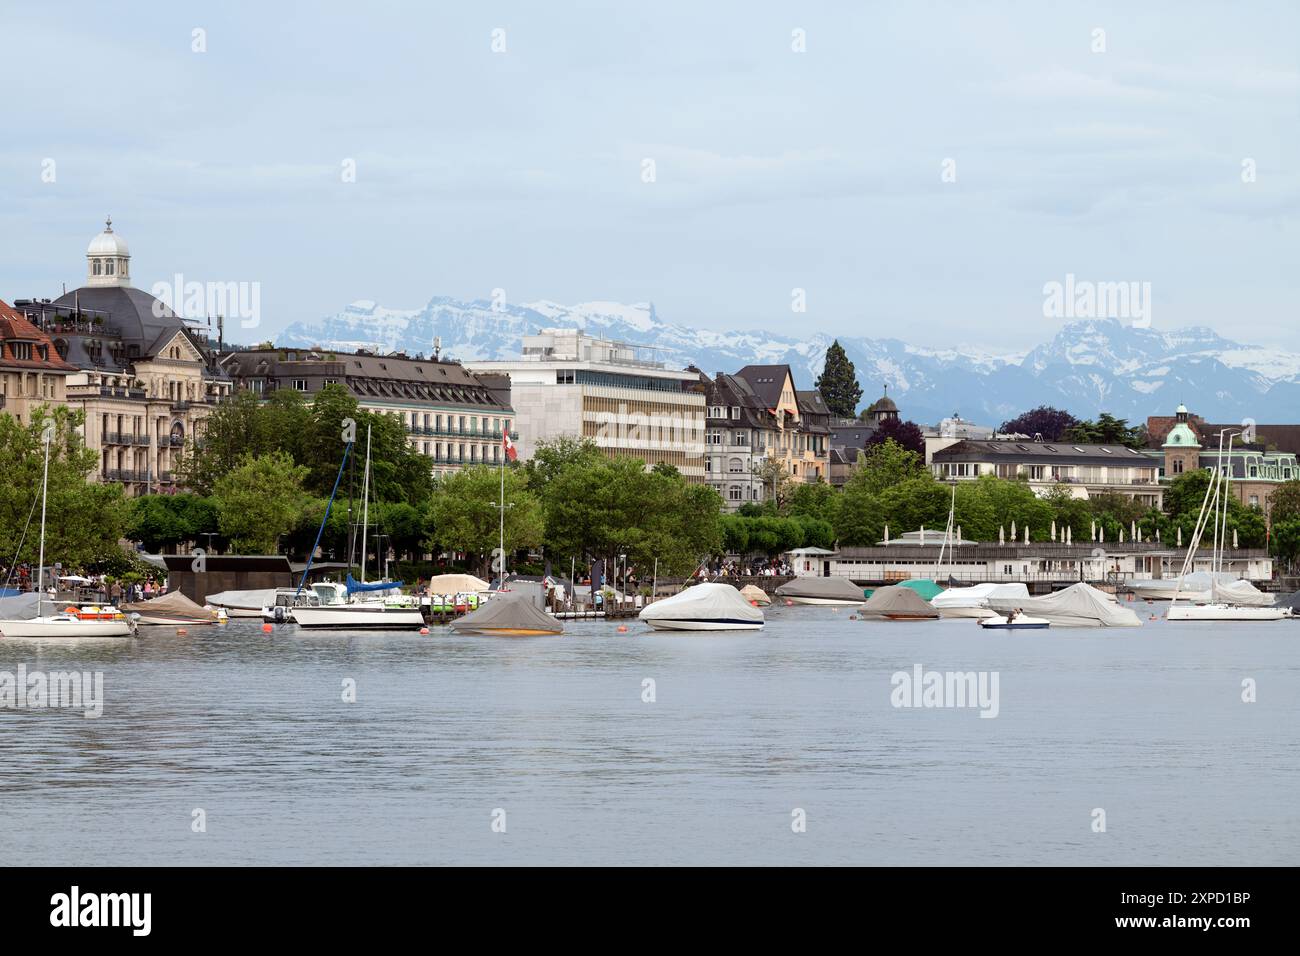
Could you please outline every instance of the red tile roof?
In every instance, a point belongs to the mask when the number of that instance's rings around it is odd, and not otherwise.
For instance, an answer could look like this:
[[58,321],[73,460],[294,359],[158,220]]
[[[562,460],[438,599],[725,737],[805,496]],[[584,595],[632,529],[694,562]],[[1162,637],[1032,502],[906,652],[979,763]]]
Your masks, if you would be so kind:
[[[4,301],[0,299],[0,367],[65,372],[76,372],[76,367],[61,359],[49,337]],[[14,345],[18,341],[30,342],[32,346],[32,359],[19,359],[15,357]],[[49,358],[42,361],[36,348],[45,344]]]

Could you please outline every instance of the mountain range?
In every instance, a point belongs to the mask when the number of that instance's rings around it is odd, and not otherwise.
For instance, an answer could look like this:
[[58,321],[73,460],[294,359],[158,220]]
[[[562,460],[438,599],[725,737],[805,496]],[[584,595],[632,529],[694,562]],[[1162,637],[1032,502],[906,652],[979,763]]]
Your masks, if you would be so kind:
[[1008,354],[964,346],[942,349],[915,346],[894,338],[813,334],[803,339],[759,329],[719,333],[664,321],[649,303],[590,302],[569,306],[546,301],[505,305],[435,296],[421,309],[397,310],[362,300],[318,321],[293,323],[278,336],[276,345],[385,352],[432,353],[435,336],[440,340],[442,356],[461,360],[510,358],[519,355],[522,336],[547,328],[583,328],[587,333],[640,345],[652,357],[674,367],[695,366],[707,373],[734,372],[746,364],[789,363],[799,387],[811,387],[822,368],[826,348],[837,338],[856,367],[865,406],[881,395],[885,384],[906,418],[928,425],[956,413],[968,420],[993,426],[1042,403],[1065,409],[1080,417],[1094,417],[1103,410],[1137,423],[1150,414],[1171,414],[1180,402],[1211,421],[1290,422],[1300,407],[1300,354],[1230,341],[1205,326],[1163,331],[1106,319],[1078,321],[1062,326],[1050,340],[1023,352]]

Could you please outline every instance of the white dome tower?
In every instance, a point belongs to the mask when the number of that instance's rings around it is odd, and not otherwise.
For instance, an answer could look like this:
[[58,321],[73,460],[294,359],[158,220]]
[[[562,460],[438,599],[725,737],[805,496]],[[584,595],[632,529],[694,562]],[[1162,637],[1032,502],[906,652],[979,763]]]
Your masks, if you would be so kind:
[[130,286],[129,260],[130,254],[126,241],[113,232],[110,217],[106,222],[105,230],[95,237],[90,243],[87,250],[87,287],[121,287]]

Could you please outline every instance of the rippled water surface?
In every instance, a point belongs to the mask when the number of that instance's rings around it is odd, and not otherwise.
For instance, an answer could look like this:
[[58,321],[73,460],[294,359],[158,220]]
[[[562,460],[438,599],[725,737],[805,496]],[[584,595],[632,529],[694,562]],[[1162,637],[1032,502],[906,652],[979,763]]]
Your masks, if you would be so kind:
[[[4,864],[545,864],[549,863],[834,864],[1295,864],[1300,862],[1300,622],[1211,625],[1151,623],[1134,630],[985,633],[970,621],[867,623],[828,608],[784,607],[769,610],[766,630],[751,634],[670,635],[602,623],[573,623],[564,637],[517,639],[414,634],[310,634],[283,625],[267,636],[256,621],[204,629],[143,628],[136,641],[97,643],[0,641],[0,671],[88,669],[104,672],[105,714],[0,710],[0,785]],[[929,671],[998,671],[999,714],[986,720],[973,709],[904,709],[891,706],[891,675],[919,664]],[[1257,702],[1242,703],[1242,681],[1255,681]],[[1105,809],[1106,833],[1093,833],[1094,808]],[[196,807],[206,814],[206,833],[191,831]],[[806,833],[791,830],[796,807],[806,814]],[[347,679],[356,681],[356,703],[341,700]],[[497,810],[504,810],[505,833],[491,829]]]

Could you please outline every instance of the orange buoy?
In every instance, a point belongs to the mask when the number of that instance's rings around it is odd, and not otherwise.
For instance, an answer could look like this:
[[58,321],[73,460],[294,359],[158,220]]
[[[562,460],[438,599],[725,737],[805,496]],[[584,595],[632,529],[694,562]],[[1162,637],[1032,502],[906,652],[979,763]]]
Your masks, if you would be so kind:
[[616,628],[618,633],[627,633],[629,628],[625,625],[620,625]]
[[793,605],[794,601],[787,599],[785,602],[785,606],[789,607]]
[[263,632],[267,633],[271,633],[273,629],[271,624],[269,622],[265,622],[262,626]]
[[423,635],[428,635],[430,632],[428,627],[426,626],[420,628],[419,634]]
[[178,628],[176,632],[178,636],[186,636],[188,632],[185,628]]

